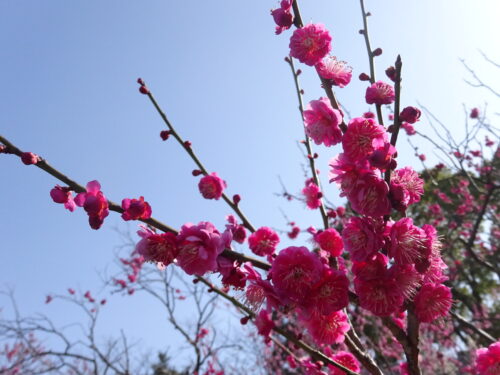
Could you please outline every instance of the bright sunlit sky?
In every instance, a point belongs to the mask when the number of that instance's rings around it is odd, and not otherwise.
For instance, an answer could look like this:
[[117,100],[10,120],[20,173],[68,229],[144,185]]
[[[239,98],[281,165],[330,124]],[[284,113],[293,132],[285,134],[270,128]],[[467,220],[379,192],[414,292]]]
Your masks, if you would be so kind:
[[[158,135],[164,126],[146,97],[138,94],[136,79],[142,76],[182,136],[192,142],[194,148],[209,170],[218,172],[228,183],[228,193],[242,195],[241,207],[256,226],[287,227],[280,209],[303,227],[322,224],[318,212],[307,212],[301,203],[290,203],[274,195],[280,192],[279,175],[291,192],[299,192],[303,185],[302,156],[297,143],[303,136],[291,74],[283,59],[287,55],[290,30],[277,37],[269,10],[276,5],[276,1],[129,1],[1,0],[0,5],[0,59],[2,66],[0,113],[0,133],[23,150],[35,152],[81,184],[97,178],[105,194],[114,201],[143,195],[153,208],[153,216],[178,229],[184,222],[213,221],[220,229],[230,209],[221,202],[203,200],[197,190],[197,180],[191,176],[193,163],[173,140],[162,142]],[[458,135],[464,127],[464,103],[467,108],[499,104],[484,90],[471,88],[463,80],[469,76],[458,59],[462,58],[493,86],[500,87],[499,74],[481,57],[480,50],[499,63],[500,7],[498,0],[401,0],[367,1],[372,47],[383,47],[384,54],[376,59],[378,79],[387,80],[383,71],[401,54],[403,61],[402,106],[422,103]],[[114,249],[123,242],[115,229],[136,231],[135,223],[128,225],[113,212],[99,231],[90,230],[84,210],[71,213],[50,200],[49,191],[58,181],[33,166],[25,166],[16,158],[4,155],[0,157],[1,196],[0,215],[0,287],[14,286],[22,313],[42,312],[64,323],[72,320],[63,304],[43,304],[46,293],[63,293],[68,286],[97,291],[103,286],[98,274],[112,263]],[[336,91],[338,99],[355,117],[370,108],[364,101],[365,84],[355,77],[369,69],[363,37],[357,33],[363,24],[358,1],[340,0],[301,1],[304,22],[323,22],[333,35],[333,53],[353,67],[353,83]],[[143,348],[164,349],[179,343],[155,302],[139,296],[124,298],[115,296],[106,308],[101,325],[102,333],[117,335],[122,327],[132,338],[141,339]],[[339,148],[316,147],[326,195],[339,204],[337,187],[327,184],[328,160],[339,152]],[[313,70],[301,65],[306,102],[323,94]],[[399,142],[400,165],[411,164],[417,169],[421,167],[407,143],[405,134]],[[436,160],[430,147],[417,141],[432,162]],[[416,126],[421,131],[430,131],[425,117]],[[308,240],[304,234],[296,244]]]

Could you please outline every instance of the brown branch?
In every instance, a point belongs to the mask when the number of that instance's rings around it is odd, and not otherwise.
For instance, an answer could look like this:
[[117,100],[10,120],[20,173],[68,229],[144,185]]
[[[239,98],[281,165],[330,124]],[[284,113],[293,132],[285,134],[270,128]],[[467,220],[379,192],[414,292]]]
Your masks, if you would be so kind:
[[[185,150],[205,176],[209,174],[207,170],[196,155],[193,150],[191,145],[182,139],[175,129],[172,124],[168,119],[166,115],[157,102],[150,90],[148,90],[147,95],[162,119],[167,126],[171,134]],[[246,217],[240,209],[238,205],[233,202],[224,192],[222,195],[223,199],[240,218],[242,221],[244,226],[253,233],[255,232],[255,228]]]
[[[294,66],[293,59],[290,55],[286,60],[289,65],[293,75],[296,92],[299,104],[299,109],[304,130],[305,136],[304,144],[306,148],[307,152],[307,158],[309,159],[309,163],[312,175],[314,182],[318,187],[322,194],[322,189],[319,180],[315,164],[315,161],[311,145],[310,138],[306,132],[306,128],[304,122],[304,108],[302,98],[301,90],[297,73]],[[321,205],[319,207],[323,223],[324,229],[328,229],[329,227],[328,215],[327,215],[324,203],[323,197],[320,198]]]
[[[298,347],[305,351],[316,361],[321,361],[325,364],[329,364],[334,366],[343,371],[349,375],[360,375],[336,362],[321,352],[315,349],[303,341],[299,339],[292,333],[279,327],[273,327],[273,331],[279,334]],[[208,287],[214,292],[230,302],[236,307],[242,311],[251,319],[255,319],[255,313],[249,308],[233,297],[230,296],[216,287],[209,281],[202,277],[198,276],[197,279]]]
[[[34,165],[43,170],[57,179],[65,183],[72,190],[78,193],[85,192],[85,188],[56,169],[48,164],[46,160],[42,159]],[[223,253],[224,256],[242,263],[247,262],[251,262],[256,267],[266,271],[270,269],[270,264],[234,251],[226,249]],[[164,232],[170,232],[176,234],[179,232],[171,227],[153,218],[144,220],[144,219],[139,220],[151,226]],[[20,158],[23,152],[0,134],[0,143],[6,146],[6,152],[17,155]],[[119,213],[123,213],[124,211],[118,204],[112,201],[108,200],[109,208],[112,211]]]

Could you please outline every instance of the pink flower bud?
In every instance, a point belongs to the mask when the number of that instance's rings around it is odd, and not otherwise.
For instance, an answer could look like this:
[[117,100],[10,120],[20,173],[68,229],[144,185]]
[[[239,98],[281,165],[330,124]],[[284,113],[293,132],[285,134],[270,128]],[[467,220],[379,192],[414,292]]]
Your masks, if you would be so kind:
[[396,70],[394,66],[391,66],[385,70],[385,72],[388,78],[392,80],[394,82],[396,79]]
[[24,152],[23,154],[22,152],[21,158],[22,162],[26,165],[37,164],[39,160],[39,156],[31,152]]
[[409,106],[404,108],[402,112],[400,114],[400,120],[404,122],[409,122],[407,123],[413,124],[418,121],[421,115],[421,111],[417,108],[415,107]]
[[235,194],[233,197],[233,201],[235,205],[238,205],[241,200],[241,198],[239,194]]
[[372,52],[373,56],[380,56],[382,53],[383,52],[381,48],[377,48]]
[[366,73],[362,73],[359,75],[359,79],[362,81],[369,81],[370,79],[370,78]]
[[192,175],[195,176],[195,177],[200,175],[204,173],[201,170],[197,169],[196,169],[192,171]]

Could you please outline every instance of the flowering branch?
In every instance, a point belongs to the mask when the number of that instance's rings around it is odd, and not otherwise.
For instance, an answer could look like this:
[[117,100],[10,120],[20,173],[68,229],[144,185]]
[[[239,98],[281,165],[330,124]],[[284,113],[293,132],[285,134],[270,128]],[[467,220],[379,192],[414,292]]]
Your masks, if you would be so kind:
[[[193,160],[204,176],[208,176],[210,174],[193,151],[191,143],[183,140],[174,128],[172,124],[168,119],[166,115],[157,102],[150,90],[146,88],[144,81],[140,79],[138,80],[141,85],[141,89],[144,88],[142,92],[146,94],[168,128],[170,133],[178,142]],[[237,202],[230,199],[223,191],[222,196],[223,200],[227,203],[240,218],[242,221],[244,226],[253,233],[255,230],[254,226],[253,226],[240,209]]]
[[[349,375],[359,375],[341,364],[336,362],[321,352],[315,349],[303,341],[299,339],[292,333],[286,330],[276,326],[271,329],[285,338],[299,348],[304,350],[315,360],[323,363],[332,365],[343,371]],[[233,304],[233,305],[246,314],[249,319],[254,319],[256,316],[254,312],[235,298],[230,296],[221,290],[219,289],[206,279],[200,276],[197,276],[197,280],[208,286],[210,290],[221,296]]]
[[[68,177],[50,165],[45,159],[39,157],[35,165],[57,179],[63,182],[73,191],[78,193],[82,193],[86,191],[84,187]],[[269,270],[271,266],[266,262],[243,254],[232,250],[225,249],[222,254],[225,257],[242,263],[247,262],[251,262],[254,266],[263,270]],[[178,231],[171,227],[153,218],[147,219],[137,219],[161,231],[176,234],[178,234]],[[23,154],[23,152],[4,137],[0,135],[0,142],[7,148],[2,152],[7,153],[14,154],[21,158]],[[123,213],[124,211],[122,207],[116,203],[108,199],[109,209],[112,211],[119,213]]]
[[[305,126],[304,126],[305,136],[304,144],[306,148],[307,152],[307,158],[309,159],[309,163],[312,175],[314,182],[319,188],[321,193],[322,190],[317,173],[315,162],[315,156],[313,153],[311,145],[310,138],[305,130]],[[294,80],[296,92],[299,104],[299,109],[303,125],[304,125],[304,112],[304,108],[302,98],[302,91],[300,87],[299,81],[298,74],[294,66],[293,59],[290,55],[286,60],[290,67]],[[328,216],[324,205],[323,198],[323,194],[319,199],[321,203],[319,207],[323,222],[324,228],[326,229],[329,227]]]
[[[381,48],[374,51],[372,50],[369,35],[367,18],[372,14],[365,11],[364,0],[360,0],[360,4],[362,13],[363,23],[363,29],[360,30],[360,32],[364,37],[365,42],[368,55],[369,62],[370,68],[370,73],[369,80],[372,85],[376,82],[375,70],[374,57],[381,53]],[[384,125],[382,111],[380,104],[376,104],[377,118],[380,125]]]

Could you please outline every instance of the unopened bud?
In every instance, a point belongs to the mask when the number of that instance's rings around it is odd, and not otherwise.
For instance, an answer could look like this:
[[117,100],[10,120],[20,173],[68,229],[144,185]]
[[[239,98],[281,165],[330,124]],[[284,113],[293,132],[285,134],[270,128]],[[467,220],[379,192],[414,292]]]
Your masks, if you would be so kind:
[[396,70],[394,66],[391,66],[385,70],[385,72],[388,78],[395,82],[396,78]]
[[190,148],[192,144],[190,141],[185,141],[184,144],[185,147]]
[[250,318],[247,316],[244,317],[240,319],[240,323],[243,325],[246,325],[248,322]]
[[299,76],[302,72],[301,68],[300,70],[299,68],[296,73],[297,76]]
[[372,53],[373,56],[380,56],[382,54],[383,50],[380,48],[376,48]]
[[238,205],[241,200],[241,198],[239,194],[235,194],[233,197],[233,201],[235,205]]
[[148,88],[144,85],[141,85],[139,88],[139,92],[145,95],[148,95],[150,92]]
[[163,141],[165,141],[169,138],[170,134],[170,131],[166,130],[160,132],[160,136]]
[[359,79],[362,81],[369,81],[370,79],[370,78],[366,73],[362,73],[359,75]]
[[138,78],[137,81],[138,84],[142,86],[145,85],[144,80],[143,82],[142,78]]
[[196,177],[197,176],[201,175],[203,173],[202,171],[198,169],[194,169],[192,172],[192,175]]

